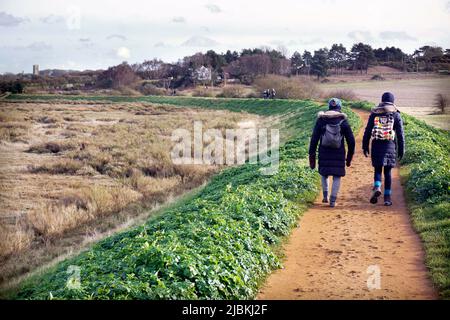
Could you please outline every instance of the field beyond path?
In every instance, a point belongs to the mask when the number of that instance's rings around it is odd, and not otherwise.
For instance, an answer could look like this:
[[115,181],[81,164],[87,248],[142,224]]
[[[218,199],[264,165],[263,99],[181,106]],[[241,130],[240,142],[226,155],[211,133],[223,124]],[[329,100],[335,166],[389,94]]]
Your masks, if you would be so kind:
[[[380,200],[376,206],[369,203],[373,174],[370,158],[365,158],[361,151],[362,129],[356,139],[357,145],[352,167],[347,168],[347,174],[343,180],[335,209],[321,203],[321,196],[316,202],[301,218],[299,227],[294,229],[284,249],[286,257],[283,268],[271,274],[258,295],[258,299],[437,299],[438,295],[433,287],[424,263],[424,251],[418,235],[413,230],[400,181],[398,168],[393,169],[393,207],[385,207]],[[369,266],[377,266],[381,272],[381,289],[368,290],[367,281],[373,273],[368,273]],[[368,113],[355,110],[363,120],[364,126],[367,121]]]

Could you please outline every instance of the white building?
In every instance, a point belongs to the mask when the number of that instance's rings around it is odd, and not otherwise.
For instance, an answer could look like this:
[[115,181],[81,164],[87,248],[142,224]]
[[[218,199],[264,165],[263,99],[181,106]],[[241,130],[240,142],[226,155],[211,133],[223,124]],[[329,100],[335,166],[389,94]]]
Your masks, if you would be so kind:
[[39,66],[40,65],[36,64],[34,65],[33,66],[33,75],[38,76],[39,74]]

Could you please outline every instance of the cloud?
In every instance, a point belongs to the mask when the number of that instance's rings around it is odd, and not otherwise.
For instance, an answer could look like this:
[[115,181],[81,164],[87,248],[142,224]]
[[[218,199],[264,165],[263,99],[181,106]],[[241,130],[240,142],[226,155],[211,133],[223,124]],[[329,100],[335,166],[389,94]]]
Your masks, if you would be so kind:
[[222,11],[222,10],[218,5],[212,4],[206,4],[205,7],[212,13],[221,13]]
[[193,36],[181,44],[182,46],[189,47],[209,47],[216,46],[218,43],[214,40],[206,37],[200,36]]
[[116,52],[116,56],[120,58],[127,59],[129,59],[131,55],[130,52],[130,50],[126,47],[119,47]]
[[418,40],[405,32],[404,31],[400,32],[394,31],[385,31],[380,33],[380,38],[384,40],[400,40],[413,41]]
[[166,48],[171,47],[165,43],[161,41],[154,44],[155,49],[156,48]]
[[356,30],[349,33],[348,32],[348,37],[356,41],[364,42],[365,41],[373,41],[374,39],[372,35],[369,31],[364,31]]
[[308,39],[290,40],[287,44],[287,46],[304,46],[316,44],[321,42],[323,40],[319,38],[310,38],[312,39]]
[[127,39],[127,37],[123,35],[119,34],[112,34],[106,37],[107,40],[118,39],[124,41],[128,40]]
[[24,48],[34,51],[43,51],[52,49],[52,46],[42,41],[38,42],[34,42]]
[[16,17],[5,12],[0,12],[0,26],[8,27],[12,27],[17,26],[22,23],[28,20],[29,19],[18,17]]
[[79,38],[79,42],[81,42],[83,48],[90,48],[94,46],[94,44],[91,40],[90,38]]
[[177,23],[186,23],[186,19],[184,17],[178,16],[180,17],[174,17],[172,20],[172,22]]
[[62,16],[54,15],[52,14],[45,17],[40,18],[40,21],[47,24],[51,24],[60,23],[65,21],[65,18]]

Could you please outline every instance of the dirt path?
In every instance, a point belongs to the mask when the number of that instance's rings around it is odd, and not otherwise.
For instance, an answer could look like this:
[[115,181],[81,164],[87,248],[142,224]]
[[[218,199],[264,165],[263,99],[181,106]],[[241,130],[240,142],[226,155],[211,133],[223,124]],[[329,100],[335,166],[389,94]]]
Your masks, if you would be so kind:
[[[362,131],[357,138],[357,147],[352,167],[347,170],[347,176],[343,178],[336,208],[332,209],[322,203],[319,197],[314,206],[302,216],[299,227],[294,230],[285,248],[286,259],[284,263],[284,269],[277,270],[270,276],[258,295],[258,299],[437,299],[437,294],[428,276],[424,261],[424,253],[420,239],[413,230],[399,178],[398,169],[393,170],[393,207],[384,207],[381,201],[376,205],[371,205],[369,201],[373,172],[369,158],[365,158],[361,151]],[[380,271],[380,289],[369,290],[367,285],[368,279],[374,279],[376,268]],[[358,112],[366,124],[368,113]]]

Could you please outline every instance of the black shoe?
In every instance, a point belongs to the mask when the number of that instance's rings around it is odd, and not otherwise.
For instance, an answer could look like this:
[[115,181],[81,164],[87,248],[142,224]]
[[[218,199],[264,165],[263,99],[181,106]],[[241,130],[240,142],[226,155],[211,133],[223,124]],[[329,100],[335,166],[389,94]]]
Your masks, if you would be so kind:
[[336,197],[330,197],[330,207],[334,208],[336,204]]
[[374,187],[373,190],[372,195],[370,199],[370,203],[375,204],[378,202],[378,198],[381,194],[381,188],[379,187]]
[[328,191],[324,191],[323,194],[323,198],[322,203],[328,203]]
[[391,196],[389,195],[385,195],[384,198],[384,205],[387,206],[392,206]]

